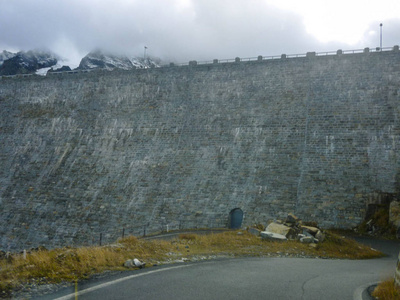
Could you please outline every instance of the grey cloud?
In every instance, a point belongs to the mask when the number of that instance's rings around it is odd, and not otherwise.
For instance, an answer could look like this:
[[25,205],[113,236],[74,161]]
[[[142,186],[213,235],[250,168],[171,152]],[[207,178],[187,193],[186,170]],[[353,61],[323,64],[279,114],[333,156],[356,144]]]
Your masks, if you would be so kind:
[[[400,44],[400,30],[399,32],[400,24],[400,19],[387,19],[389,20],[384,20],[382,30],[382,47],[392,47]],[[377,22],[370,23],[368,28],[365,33],[360,45],[365,45],[372,48],[380,46],[380,28],[379,24],[382,22],[375,21]]]
[[[208,60],[216,58],[250,57],[260,55],[278,55],[282,53],[303,53],[309,51],[321,51],[334,50],[347,47],[338,43],[322,44],[306,33],[302,19],[298,15],[272,7],[259,0],[222,0],[218,1],[202,0],[193,0],[189,6],[182,6],[179,0],[166,1],[162,0],[131,1],[117,0],[112,1],[92,0],[49,1],[45,0],[16,0],[12,1],[0,0],[0,25],[3,30],[0,33],[0,49],[18,49],[25,50],[44,47],[66,56],[83,56],[94,48],[134,55],[143,55],[144,46],[148,46],[148,54],[167,60],[182,62],[194,59],[199,60]],[[390,32],[388,23],[387,44],[399,38],[394,29]],[[371,42],[372,36],[366,36],[365,42]]]

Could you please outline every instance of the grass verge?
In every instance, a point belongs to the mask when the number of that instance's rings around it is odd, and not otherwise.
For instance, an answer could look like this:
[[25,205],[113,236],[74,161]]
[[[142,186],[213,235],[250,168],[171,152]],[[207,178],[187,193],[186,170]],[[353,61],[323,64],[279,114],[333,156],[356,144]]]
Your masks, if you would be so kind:
[[380,300],[393,300],[400,299],[400,290],[399,288],[395,286],[393,278],[384,281],[379,284],[375,289],[372,294],[373,297]]
[[156,264],[169,263],[182,258],[189,260],[197,256],[219,256],[223,255],[238,256],[289,256],[357,259],[376,258],[384,255],[380,252],[372,249],[353,240],[328,232],[323,243],[312,246],[295,241],[280,242],[266,241],[246,232],[230,231],[208,235],[182,234],[172,241],[138,239],[133,236],[120,240],[115,244],[99,247],[62,248],[58,249],[37,251],[27,254],[25,259],[21,254],[11,256],[11,259],[0,260],[0,297],[9,297],[13,290],[17,290],[24,285],[32,283],[57,283],[63,281],[71,281],[84,279],[107,270],[128,270],[123,265],[126,260],[136,258],[147,263],[146,267]]

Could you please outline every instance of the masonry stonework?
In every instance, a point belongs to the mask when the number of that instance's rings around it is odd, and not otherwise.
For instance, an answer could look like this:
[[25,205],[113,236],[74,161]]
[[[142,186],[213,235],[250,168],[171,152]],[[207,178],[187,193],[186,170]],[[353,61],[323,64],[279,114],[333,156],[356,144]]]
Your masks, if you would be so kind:
[[291,211],[304,220],[315,220],[324,228],[334,227],[349,228],[363,221],[368,201],[373,193],[399,193],[400,169],[400,52],[395,48],[391,51],[319,56],[315,54],[297,58],[289,58],[283,55],[281,59],[226,63],[214,61],[206,65],[191,63],[187,66],[171,66],[155,69],[52,75],[44,77],[0,78],[0,249],[15,250],[43,245],[48,247],[90,244],[102,234],[103,239],[114,240],[122,233],[140,235],[166,229],[227,226],[230,211],[239,207],[244,213],[243,226],[283,217]]

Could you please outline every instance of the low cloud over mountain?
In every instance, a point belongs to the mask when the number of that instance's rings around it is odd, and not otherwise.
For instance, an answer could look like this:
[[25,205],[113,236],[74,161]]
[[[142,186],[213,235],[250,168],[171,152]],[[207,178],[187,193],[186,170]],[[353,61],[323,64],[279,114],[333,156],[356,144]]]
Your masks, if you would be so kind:
[[[32,50],[27,52],[12,53],[7,51],[0,52],[0,75],[34,74],[45,75],[48,71],[52,72],[59,71],[68,71],[72,69],[57,55],[51,52],[47,51]],[[146,68],[159,67],[162,61],[156,58],[144,57],[129,57],[125,55],[118,55],[110,53],[106,53],[101,50],[95,50],[86,55],[81,61],[79,65],[76,69],[79,70],[104,69],[108,70],[119,69],[128,70],[136,68]]]

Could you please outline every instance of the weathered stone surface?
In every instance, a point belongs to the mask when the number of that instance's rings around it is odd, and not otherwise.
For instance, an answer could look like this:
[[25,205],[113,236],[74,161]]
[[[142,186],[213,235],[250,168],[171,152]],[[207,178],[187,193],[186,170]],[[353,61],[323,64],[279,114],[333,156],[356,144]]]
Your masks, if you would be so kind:
[[279,234],[284,236],[290,239],[291,238],[295,238],[297,234],[297,233],[294,229],[290,227],[285,225],[272,222],[267,226],[265,231],[266,231]]
[[306,230],[303,230],[302,233],[303,237],[304,236],[314,237],[311,233]]
[[251,227],[248,229],[248,232],[256,236],[259,236],[261,231],[261,230]]
[[293,224],[294,225],[298,224],[300,220],[299,219],[299,218],[292,213],[289,213],[286,218],[285,221],[285,223]]
[[285,241],[288,239],[283,235],[267,231],[262,231],[260,234],[260,237],[261,235],[262,239],[271,240],[281,241]]
[[317,227],[318,229],[319,225],[318,227],[318,222],[314,220],[312,221],[308,221],[301,224],[301,225],[313,227]]
[[396,201],[392,201],[390,204],[389,213],[389,222],[394,226],[398,228],[400,228],[400,202]]
[[318,239],[319,242],[323,242],[324,241],[326,236],[325,236],[324,232],[323,234],[320,230],[316,233],[315,238]]
[[133,260],[131,259],[129,259],[125,261],[124,266],[124,267],[129,268],[133,267],[135,266]]
[[124,266],[125,267],[129,268],[136,267],[141,269],[142,268],[147,264],[145,263],[140,261],[136,258],[134,259],[127,259],[129,260],[125,261]]
[[314,243],[314,239],[315,240],[312,236],[305,236],[300,238],[300,242],[305,243]]
[[314,237],[318,232],[319,230],[320,232],[319,228],[308,226],[303,226],[302,224],[301,229],[303,229],[303,231],[305,231],[313,235]]
[[366,203],[374,192],[395,193],[399,185],[400,113],[399,107],[400,99],[400,52],[384,51],[377,53],[361,53],[234,63],[221,63],[129,71],[97,72],[77,74],[53,74],[45,77],[0,78],[0,248],[5,251],[26,249],[43,245],[49,248],[66,245],[96,244],[114,242],[123,234],[141,235],[179,228],[226,227],[230,211],[239,207],[244,212],[243,227],[273,219],[285,219],[289,211],[304,220],[315,220],[323,228],[337,227],[351,228],[364,220]]

